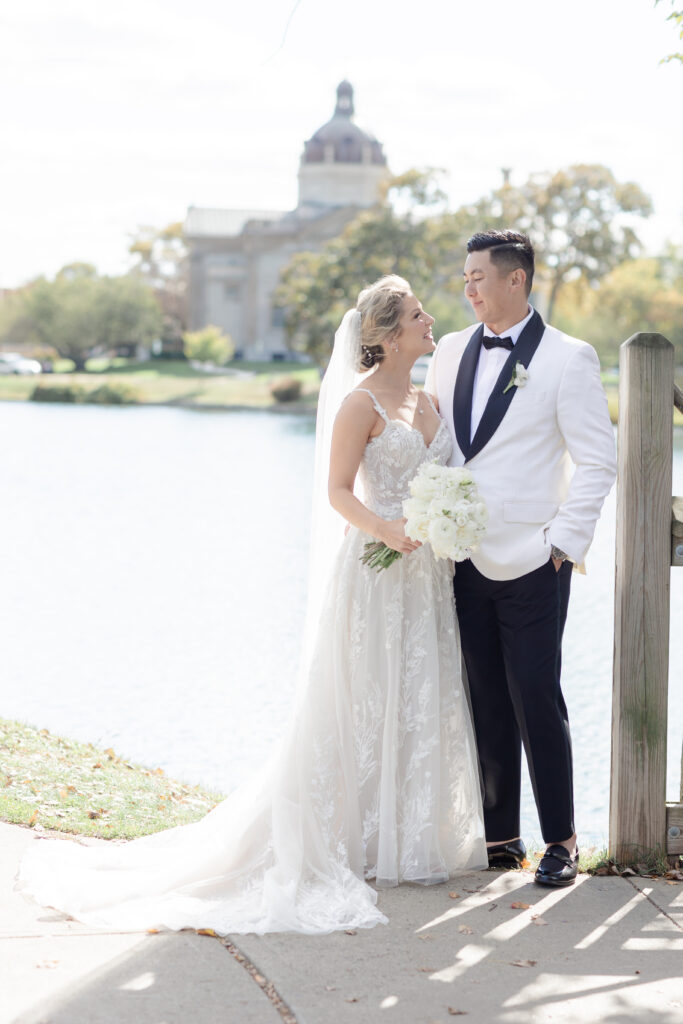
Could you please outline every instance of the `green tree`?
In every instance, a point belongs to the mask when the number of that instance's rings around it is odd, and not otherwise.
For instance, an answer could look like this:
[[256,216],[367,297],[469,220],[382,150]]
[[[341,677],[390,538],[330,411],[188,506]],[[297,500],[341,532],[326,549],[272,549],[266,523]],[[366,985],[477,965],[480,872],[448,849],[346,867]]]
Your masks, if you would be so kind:
[[187,332],[183,335],[184,351],[187,359],[218,366],[224,365],[234,356],[235,346],[230,336],[223,334],[220,328],[214,325],[208,325],[196,332]]
[[453,326],[464,326],[466,314],[454,292],[462,293],[460,276],[454,279],[452,268],[462,263],[463,238],[458,219],[444,211],[445,197],[438,184],[438,172],[412,170],[391,180],[381,201],[373,207],[362,212],[348,224],[339,237],[328,242],[319,253],[301,252],[296,254],[282,272],[276,298],[285,311],[286,330],[292,347],[309,355],[321,366],[325,366],[329,358],[335,330],[347,308],[354,303],[361,288],[386,274],[395,273],[408,279],[421,301],[427,305],[434,300]]
[[[678,36],[679,40],[683,40],[683,10],[673,10],[668,16],[667,20],[671,21],[678,29]],[[679,52],[674,52],[661,59],[661,63],[667,63],[671,61],[676,60],[683,63],[683,53]],[[659,4],[662,0],[655,0],[655,6]],[[672,7],[676,0],[670,0]]]
[[62,357],[72,359],[77,370],[84,370],[87,358],[95,354],[103,354],[119,347],[150,343],[159,334],[161,319],[159,308],[149,288],[139,279],[129,276],[114,278],[98,276],[95,268],[88,264],[72,264],[60,270],[52,282],[42,277],[22,290],[18,311],[25,325],[42,344],[53,347]]
[[182,334],[187,326],[188,288],[188,252],[183,236],[181,222],[174,222],[161,229],[149,225],[139,226],[136,232],[131,235],[128,250],[133,259],[132,273],[142,278],[153,290],[163,313],[162,340],[173,348],[179,348],[182,342]]

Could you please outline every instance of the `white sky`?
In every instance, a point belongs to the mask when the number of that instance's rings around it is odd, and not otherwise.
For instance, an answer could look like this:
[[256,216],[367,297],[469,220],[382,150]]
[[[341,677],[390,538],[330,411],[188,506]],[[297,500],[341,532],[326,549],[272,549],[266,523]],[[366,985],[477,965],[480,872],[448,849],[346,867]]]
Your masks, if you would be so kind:
[[584,162],[605,162],[620,179],[636,181],[652,196],[657,213],[640,233],[653,250],[669,238],[683,242],[681,115],[683,66],[658,64],[659,58],[679,46],[674,28],[664,20],[670,7],[647,0],[489,0],[473,5],[444,0],[299,0],[146,0],[35,0],[0,0],[0,287],[9,287],[78,259],[95,263],[103,273],[125,271],[127,235],[139,224],[164,224],[183,218],[188,205],[284,209],[296,206],[296,174],[303,143],[333,112],[337,82],[346,77],[354,84],[357,121],[381,139],[393,171],[428,165],[446,168],[452,207],[477,198],[501,182],[500,167],[513,167],[513,182],[521,182],[529,172]]

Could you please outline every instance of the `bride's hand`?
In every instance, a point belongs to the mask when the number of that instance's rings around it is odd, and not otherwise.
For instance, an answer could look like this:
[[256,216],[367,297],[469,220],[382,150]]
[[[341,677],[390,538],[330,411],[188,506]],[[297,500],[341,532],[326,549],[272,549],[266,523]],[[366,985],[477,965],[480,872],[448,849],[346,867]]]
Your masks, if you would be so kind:
[[379,539],[390,548],[403,554],[409,553],[415,550],[421,546],[420,542],[412,540],[406,536],[404,526],[406,519],[403,518],[391,521],[385,521],[381,529]]

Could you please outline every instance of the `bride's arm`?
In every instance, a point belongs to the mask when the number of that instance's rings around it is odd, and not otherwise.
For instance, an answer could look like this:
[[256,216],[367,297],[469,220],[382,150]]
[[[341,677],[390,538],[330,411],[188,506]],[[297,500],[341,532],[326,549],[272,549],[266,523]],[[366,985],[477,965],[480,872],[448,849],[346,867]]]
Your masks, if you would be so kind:
[[373,537],[382,541],[394,550],[407,554],[421,545],[405,536],[403,519],[386,521],[374,513],[355,497],[353,490],[356,474],[373,426],[377,419],[377,414],[369,403],[360,395],[351,394],[343,404],[336,418],[332,436],[328,492],[331,505],[352,525]]

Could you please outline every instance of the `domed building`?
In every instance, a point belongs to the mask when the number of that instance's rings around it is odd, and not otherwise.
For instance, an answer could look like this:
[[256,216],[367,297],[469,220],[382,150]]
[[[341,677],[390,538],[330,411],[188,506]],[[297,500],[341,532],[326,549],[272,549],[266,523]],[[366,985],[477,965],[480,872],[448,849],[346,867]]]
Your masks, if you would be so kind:
[[190,254],[189,321],[192,330],[212,322],[231,336],[239,353],[247,360],[283,359],[288,352],[281,311],[272,302],[282,268],[297,251],[317,251],[330,239],[336,237],[359,210],[375,204],[389,172],[382,146],[375,137],[355,124],[353,87],[345,80],[338,87],[334,115],[305,142],[298,173],[298,204],[294,211],[189,208],[183,230]]

